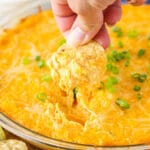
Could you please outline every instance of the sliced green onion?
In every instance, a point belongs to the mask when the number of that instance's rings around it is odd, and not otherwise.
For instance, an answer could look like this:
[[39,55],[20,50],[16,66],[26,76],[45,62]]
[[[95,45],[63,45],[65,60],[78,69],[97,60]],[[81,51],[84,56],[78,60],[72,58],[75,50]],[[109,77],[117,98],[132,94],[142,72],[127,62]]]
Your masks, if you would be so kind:
[[131,75],[132,77],[133,78],[139,82],[143,82],[147,79],[147,75],[145,74],[135,73]]
[[118,79],[116,77],[112,77],[112,76],[108,78],[105,85],[106,89],[110,92],[115,92],[114,85],[118,84]]
[[100,83],[100,87],[97,89],[101,90],[104,89],[104,85],[105,87],[104,82],[101,81]]
[[140,91],[141,89],[141,87],[137,85],[136,85],[133,87],[134,91]]
[[22,61],[23,66],[24,65],[26,65],[30,64],[31,60],[27,57],[24,57]]
[[112,55],[113,58],[116,62],[121,60],[125,58],[124,54],[121,52],[114,51],[113,50]]
[[139,73],[135,73],[131,75],[133,77],[131,78],[137,79],[141,76],[140,75]]
[[119,61],[125,58],[125,55],[122,53],[116,52],[118,53],[114,53],[113,56],[117,62],[118,61]]
[[144,49],[140,49],[137,54],[138,57],[141,57],[145,54],[146,50]]
[[123,53],[125,58],[128,59],[132,58],[131,57],[131,55],[129,51],[127,50],[126,50],[121,53]]
[[142,99],[142,96],[139,92],[137,95],[137,99],[140,100]]
[[119,41],[118,44],[119,48],[123,48],[124,46],[123,42],[121,41]]
[[108,82],[109,82],[114,85],[118,83],[118,79],[115,77],[110,77],[109,79],[108,77]]
[[46,66],[46,62],[44,60],[40,60],[38,63],[38,67],[41,68],[45,67]]
[[116,26],[112,28],[112,31],[117,34],[115,35],[118,37],[122,37],[123,36],[123,32],[121,28],[117,26]]
[[118,74],[119,73],[119,69],[115,66],[114,66],[110,63],[109,62],[106,66],[107,70],[108,71],[112,72],[114,74]]
[[145,74],[141,74],[139,81],[142,82],[143,82],[147,79],[147,75]]
[[41,59],[41,56],[36,56],[35,59],[38,63]]
[[112,50],[112,53],[107,55],[107,58],[108,62],[118,62],[124,59],[130,59],[131,55],[130,55],[129,51],[126,50],[124,51],[119,52],[114,50],[113,52]]
[[124,67],[128,67],[130,63],[130,62],[131,61],[127,60],[124,65],[126,66]]
[[59,46],[62,46],[65,42],[66,44],[66,39],[61,39],[59,42]]
[[125,109],[129,109],[130,107],[129,103],[126,101],[122,99],[118,98],[116,101],[116,104],[122,108]]
[[148,74],[150,74],[150,66],[148,66]]
[[48,82],[52,80],[51,76],[48,74],[47,74],[43,76],[42,79],[44,82]]
[[109,63],[106,65],[107,71],[112,71],[112,69],[113,65],[110,63]]
[[128,35],[129,38],[137,38],[138,37],[138,33],[137,30],[133,30],[135,29],[128,31],[127,35]]
[[73,97],[75,101],[77,98],[78,88],[76,86],[73,90]]
[[38,93],[36,96],[36,98],[40,101],[45,101],[47,99],[47,95],[44,93]]
[[115,74],[119,74],[119,70],[115,65],[112,69],[112,73]]

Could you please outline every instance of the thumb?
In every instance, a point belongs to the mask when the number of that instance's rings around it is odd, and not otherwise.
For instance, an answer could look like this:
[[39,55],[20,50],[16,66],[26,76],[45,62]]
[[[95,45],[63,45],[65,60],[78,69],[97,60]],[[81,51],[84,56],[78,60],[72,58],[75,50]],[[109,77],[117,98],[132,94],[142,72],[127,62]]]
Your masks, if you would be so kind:
[[70,45],[75,46],[82,45],[90,41],[95,36],[102,26],[103,24],[103,15],[102,11],[99,11],[91,7],[85,9],[81,7],[81,9],[79,9],[75,12],[77,15],[76,21],[74,23],[67,38],[67,43]]

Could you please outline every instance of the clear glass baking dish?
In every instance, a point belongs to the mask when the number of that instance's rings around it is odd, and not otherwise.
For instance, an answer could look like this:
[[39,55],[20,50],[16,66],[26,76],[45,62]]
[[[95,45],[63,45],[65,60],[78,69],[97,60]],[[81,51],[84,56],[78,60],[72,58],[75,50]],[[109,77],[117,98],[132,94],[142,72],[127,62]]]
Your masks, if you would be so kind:
[[[150,149],[150,144],[133,145],[125,146],[100,146],[86,145],[74,143],[72,143],[51,138],[47,137],[35,132],[30,130],[15,122],[1,112],[0,113],[0,126],[1,126],[8,131],[12,133],[38,147],[44,149],[48,149],[52,150],[53,149],[57,149],[62,150],[60,149],[71,150],[146,150]],[[50,0],[38,0],[34,1],[30,0],[6,0],[4,1],[0,1],[0,32],[4,29],[12,27],[15,24],[21,19],[42,10],[49,9],[51,8],[50,4]],[[17,8],[22,8],[20,9]],[[15,12],[13,13],[10,12]]]

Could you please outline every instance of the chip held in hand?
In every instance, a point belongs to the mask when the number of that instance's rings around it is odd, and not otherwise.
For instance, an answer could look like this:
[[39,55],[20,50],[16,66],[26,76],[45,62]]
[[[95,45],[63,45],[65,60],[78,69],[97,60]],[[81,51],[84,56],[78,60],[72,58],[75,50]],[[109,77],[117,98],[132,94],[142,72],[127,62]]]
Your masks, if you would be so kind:
[[99,86],[100,82],[101,78],[102,79],[106,69],[105,67],[106,65],[106,53],[101,45],[100,45],[96,42],[93,41],[85,45],[77,47],[70,47],[69,45],[65,44],[60,47],[51,57],[48,61],[47,63],[50,68],[52,78],[55,79],[55,80],[61,89],[67,91],[74,88],[75,87],[85,87],[92,88],[96,86]]

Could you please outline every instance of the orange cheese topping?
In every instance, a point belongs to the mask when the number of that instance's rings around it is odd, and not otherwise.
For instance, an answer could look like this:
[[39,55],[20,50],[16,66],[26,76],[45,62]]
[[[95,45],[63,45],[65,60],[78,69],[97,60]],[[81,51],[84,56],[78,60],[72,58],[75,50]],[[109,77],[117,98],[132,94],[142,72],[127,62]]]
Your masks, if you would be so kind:
[[[50,72],[49,68],[46,64],[46,62],[56,50],[60,46],[59,42],[63,38],[58,30],[51,12],[47,11],[34,15],[23,20],[15,27],[10,30],[4,31],[0,38],[0,111],[6,114],[14,120],[28,128],[50,137],[67,141],[87,144],[102,145],[125,145],[146,143],[150,142],[150,67],[150,40],[147,38],[150,37],[150,26],[149,22],[150,18],[150,6],[135,7],[129,6],[123,6],[123,16],[116,28],[109,29],[111,37],[111,45],[109,49],[106,53],[108,57],[107,71],[106,71],[102,80],[103,86],[99,88],[93,89],[91,93],[84,91],[85,95],[81,94],[80,91],[85,84],[81,84],[76,94],[77,105],[73,106],[71,105],[72,101],[68,99],[66,92],[61,90],[55,83],[54,79],[50,78]],[[112,60],[113,53],[120,53],[126,50],[127,54],[123,58],[117,57],[117,61]],[[118,98],[124,100],[129,106],[128,110],[122,107],[122,104],[115,104]],[[143,82],[139,82],[139,78],[131,76],[136,73],[147,75]],[[112,85],[109,81],[110,77],[114,77],[118,82]],[[140,49],[144,49],[146,53],[141,56],[137,54]],[[140,87],[140,90],[134,90],[135,85]],[[117,67],[116,71],[109,66]],[[37,55],[41,57],[39,61]],[[107,69],[105,65],[103,69]]]

